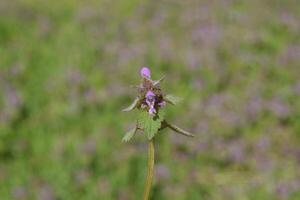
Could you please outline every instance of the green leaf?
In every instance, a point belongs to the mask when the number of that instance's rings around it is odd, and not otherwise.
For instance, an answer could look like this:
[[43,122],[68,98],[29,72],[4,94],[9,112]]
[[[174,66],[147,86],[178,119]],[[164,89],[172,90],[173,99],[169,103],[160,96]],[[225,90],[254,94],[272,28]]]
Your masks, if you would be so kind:
[[164,120],[165,114],[164,110],[159,110],[158,114],[157,114],[160,121],[162,122]]
[[162,82],[165,78],[165,76],[164,76],[158,80],[154,81],[153,82],[153,86],[158,86],[156,85],[160,84],[160,82]]
[[175,105],[181,101],[182,101],[182,98],[171,95],[166,95],[164,98],[164,100],[171,104]]
[[138,96],[133,102],[131,105],[121,111],[126,112],[128,112],[134,109],[134,107],[135,109],[139,101],[139,100]]
[[135,134],[137,130],[137,127],[135,127],[135,128],[130,130],[126,133],[122,139],[123,142],[127,142],[131,140],[131,139]]
[[144,130],[144,132],[149,140],[151,140],[156,134],[160,128],[163,120],[164,114],[165,113],[161,111],[155,116],[154,117],[152,116],[148,113],[144,111],[140,113],[138,121],[138,127]]
[[167,123],[169,122],[164,121],[164,124],[171,129],[176,132],[183,135],[190,137],[194,137],[194,134],[193,134],[178,127],[175,125]]

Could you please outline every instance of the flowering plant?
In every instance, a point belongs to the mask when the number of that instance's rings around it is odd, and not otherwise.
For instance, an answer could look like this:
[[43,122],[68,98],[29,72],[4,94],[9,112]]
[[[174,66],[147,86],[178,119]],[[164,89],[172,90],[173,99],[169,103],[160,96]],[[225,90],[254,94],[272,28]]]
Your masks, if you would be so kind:
[[160,86],[160,83],[164,80],[164,76],[160,79],[155,81],[151,79],[151,72],[149,68],[144,67],[140,70],[140,74],[142,78],[142,83],[138,86],[136,86],[138,93],[138,95],[130,106],[124,109],[123,111],[126,112],[136,109],[142,111],[139,113],[136,125],[133,129],[127,132],[123,138],[123,141],[128,142],[136,133],[139,130],[143,131],[147,138],[149,142],[148,171],[147,178],[145,186],[144,195],[144,200],[148,200],[152,183],[154,163],[154,138],[159,131],[164,129],[169,128],[177,133],[181,134],[186,136],[193,137],[194,135],[174,125],[169,123],[165,120],[165,116],[163,108],[168,104],[176,105],[181,99],[172,95],[164,95]]
[[164,113],[163,108],[168,104],[176,105],[182,99],[171,95],[164,95],[159,84],[164,80],[164,76],[160,79],[155,81],[151,80],[151,72],[147,67],[143,67],[140,72],[142,79],[142,83],[136,87],[138,91],[138,95],[131,105],[122,111],[126,112],[130,111],[136,108],[141,111],[138,118],[135,128],[127,132],[123,138],[123,141],[128,142],[135,134],[139,130],[144,131],[148,139],[150,140],[161,130],[165,128],[169,128],[178,133],[188,136],[192,137],[193,136],[190,132],[185,131],[174,125],[167,122],[164,118]]

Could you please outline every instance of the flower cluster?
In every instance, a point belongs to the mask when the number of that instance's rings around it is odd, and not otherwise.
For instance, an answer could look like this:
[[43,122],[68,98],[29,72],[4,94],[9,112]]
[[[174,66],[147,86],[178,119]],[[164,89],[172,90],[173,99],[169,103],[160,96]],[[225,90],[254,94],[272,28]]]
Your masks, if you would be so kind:
[[158,81],[152,81],[151,78],[151,72],[147,67],[143,67],[140,72],[141,76],[143,77],[143,81],[139,88],[140,97],[141,103],[141,109],[147,109],[148,113],[151,115],[155,115],[158,111],[159,109],[165,107],[166,103],[163,97],[159,84],[162,79]]

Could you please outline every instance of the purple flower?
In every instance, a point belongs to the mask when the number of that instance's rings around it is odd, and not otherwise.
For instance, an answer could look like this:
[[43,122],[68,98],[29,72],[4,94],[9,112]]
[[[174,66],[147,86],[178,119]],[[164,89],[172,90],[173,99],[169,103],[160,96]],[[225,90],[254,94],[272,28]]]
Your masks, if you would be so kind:
[[154,98],[155,96],[155,95],[150,89],[146,94],[146,99],[150,99],[149,100]]
[[149,107],[154,107],[155,101],[155,95],[152,91],[148,91],[146,94],[146,103],[147,103]]
[[140,75],[143,77],[149,78],[149,80],[151,76],[151,72],[149,68],[145,67],[143,67],[140,71]]
[[148,110],[149,114],[150,114],[152,115],[156,113],[156,111],[154,107],[155,103],[155,95],[150,89],[146,94],[146,102],[149,107],[149,112]]
[[150,115],[154,115],[156,112],[155,108],[153,107],[151,107],[148,112],[149,112]]

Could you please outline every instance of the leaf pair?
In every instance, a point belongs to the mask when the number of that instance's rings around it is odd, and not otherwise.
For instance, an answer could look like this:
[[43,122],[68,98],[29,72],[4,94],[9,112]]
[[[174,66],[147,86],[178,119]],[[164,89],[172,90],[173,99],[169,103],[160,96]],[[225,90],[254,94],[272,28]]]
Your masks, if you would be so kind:
[[[182,129],[175,125],[169,123],[164,120],[162,122],[161,119],[157,119],[155,120],[145,116],[142,116],[138,122],[139,126],[143,127],[144,131],[146,134],[148,139],[151,140],[156,134],[159,131],[165,128],[169,128],[177,133],[181,134],[188,137],[194,137],[194,134],[191,133]],[[136,128],[132,129],[126,133],[122,140],[124,142],[126,142],[130,141],[133,136],[134,136],[138,129],[138,127],[134,127]]]

